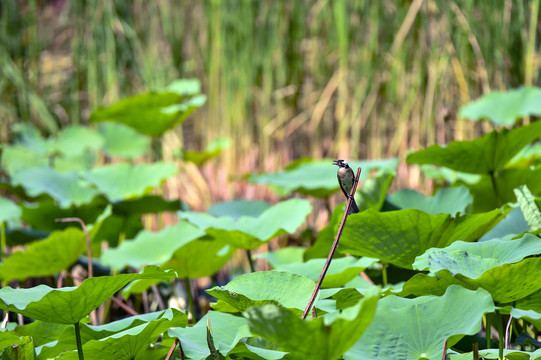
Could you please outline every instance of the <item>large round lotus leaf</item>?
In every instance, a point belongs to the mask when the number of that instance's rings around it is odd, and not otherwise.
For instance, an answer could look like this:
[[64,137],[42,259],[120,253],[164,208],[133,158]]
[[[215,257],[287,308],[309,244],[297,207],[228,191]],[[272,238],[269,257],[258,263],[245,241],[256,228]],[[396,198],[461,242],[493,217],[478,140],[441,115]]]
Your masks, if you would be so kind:
[[315,282],[304,276],[287,272],[277,271],[268,271],[264,272],[247,273],[237,277],[223,287],[217,286],[205,291],[210,295],[215,297],[219,300],[213,309],[219,310],[224,303],[240,312],[245,310],[249,307],[268,303],[275,303],[287,308],[296,309],[300,313],[306,306],[315,287]]
[[306,249],[302,247],[295,247],[291,246],[289,247],[282,248],[275,251],[263,253],[255,254],[253,258],[259,259],[259,258],[267,260],[273,268],[283,265],[291,264],[296,263],[303,263],[303,254]]
[[459,112],[460,117],[469,119],[474,121],[478,121],[487,119],[498,125],[515,125],[518,120],[526,116],[533,115],[541,115],[541,88],[527,86],[505,92],[493,91],[472,102],[462,107]]
[[350,348],[365,331],[371,322],[375,312],[379,295],[379,288],[373,286],[356,305],[344,310],[340,313],[336,312],[310,321],[301,320],[296,313],[272,304],[268,304],[250,308],[243,313],[247,319],[252,333],[278,344],[280,350],[289,351],[288,358],[319,360],[338,359]]
[[[378,259],[369,258],[365,257],[358,260],[354,257],[344,257],[333,260],[323,281],[322,287],[329,288],[341,287],[357,276],[368,267],[375,263]],[[326,259],[313,259],[303,263],[296,263],[280,265],[276,267],[276,270],[285,271],[303,275],[317,282],[326,261]]]
[[[168,309],[158,318],[116,333],[107,337],[99,339],[91,339],[83,344],[83,350],[84,358],[90,360],[102,360],[135,359],[139,352],[147,346],[155,342],[158,337],[172,327],[186,326],[187,322],[187,315],[175,309]],[[60,354],[57,359],[74,360],[79,359],[77,351],[68,351]]]
[[419,270],[428,270],[433,273],[446,269],[450,271],[453,275],[460,274],[468,277],[474,279],[479,277],[488,270],[500,265],[519,262],[527,256],[541,254],[541,239],[536,236],[529,234],[525,234],[523,238],[509,241],[496,239],[482,242],[470,243],[458,241],[443,249],[432,248],[427,250],[424,254],[417,257],[412,268]]
[[[517,350],[504,350],[503,353],[505,359],[512,360],[534,360],[541,359],[541,349],[537,349],[534,353],[530,352]],[[480,359],[499,359],[499,349],[488,349],[484,350],[479,350],[478,353]],[[455,354],[449,355],[451,360],[469,360],[473,359],[473,353],[472,352],[468,353],[460,354]]]
[[223,202],[214,204],[208,209],[208,213],[214,216],[219,217],[225,216],[237,219],[245,216],[258,217],[266,210],[271,206],[268,202],[264,201],[238,200]]
[[243,216],[239,218],[235,218],[228,216],[215,217],[209,214],[186,211],[182,211],[178,212],[180,218],[184,219],[204,230],[210,235],[218,239],[222,239],[235,247],[247,249],[253,249],[279,235],[294,233],[300,225],[304,223],[306,217],[311,211],[311,205],[307,200],[299,199],[290,199],[269,208],[256,217],[248,216]]
[[458,171],[476,174],[489,174],[501,169],[524,147],[541,136],[541,122],[537,121],[529,125],[510,130],[504,128],[499,131],[493,131],[481,137],[471,141],[458,141],[452,142],[445,147],[434,145],[426,149],[421,150],[411,154],[406,159],[408,163],[425,164],[430,164],[447,167]]
[[13,253],[0,264],[0,279],[7,283],[15,279],[23,281],[28,278],[49,276],[68,268],[77,261],[77,259],[82,253],[85,247],[85,241],[83,231],[73,228],[68,228],[67,230],[54,232],[45,240],[37,241],[32,243],[23,251],[17,251]]
[[417,191],[410,189],[402,189],[388,196],[388,200],[397,207],[404,209],[411,208],[420,210],[430,214],[434,214],[447,213],[454,216],[457,212],[466,212],[467,207],[474,201],[467,187],[463,186],[439,189],[433,196],[427,197]]
[[111,202],[115,202],[131,198],[143,196],[159,185],[168,178],[176,173],[177,169],[173,163],[167,163],[158,162],[151,164],[145,164],[133,165],[126,163],[121,163],[94,168],[90,170],[83,175],[86,180],[96,186],[100,193],[104,194]]
[[345,360],[362,359],[441,359],[444,341],[455,335],[473,335],[479,331],[483,314],[494,311],[494,305],[489,293],[482,289],[471,291],[458,286],[451,286],[443,296],[425,296],[412,299],[406,299],[394,296],[388,296],[380,300],[378,304],[375,317],[363,335],[344,356]]
[[200,85],[198,81],[194,79],[188,79],[186,80],[179,80],[175,82],[161,92],[150,92],[130,97],[125,98],[114,104],[106,108],[101,107],[95,110],[91,115],[90,120],[93,122],[112,121],[128,125],[143,134],[158,137],[183,122],[187,116],[200,107],[206,102],[206,95],[199,95],[200,89]]
[[101,258],[101,262],[105,265],[118,270],[122,269],[128,266],[139,268],[144,265],[161,265],[170,260],[175,251],[195,239],[205,235],[203,231],[186,222],[182,222],[175,225],[170,226],[158,232],[143,231],[139,233],[135,239],[125,241],[116,248],[111,248],[104,253]]
[[105,153],[110,156],[115,157],[115,156],[132,159],[142,155],[148,152],[150,148],[150,138],[142,134],[130,127],[121,123],[109,122],[104,122],[99,124],[98,129],[99,133],[104,137],[105,142],[103,148]]
[[478,241],[484,241],[493,239],[498,238],[511,238],[515,236],[523,233],[529,231],[529,228],[519,207],[510,211],[506,217],[497,224]]
[[275,360],[281,359],[287,354],[281,351],[266,349],[250,346],[246,344],[248,338],[252,336],[245,318],[225,313],[214,311],[210,311],[192,327],[171,329],[168,331],[168,335],[179,339],[184,353],[189,359],[198,360],[206,359],[211,355],[207,341],[207,322],[209,322],[212,332],[212,339],[215,347],[218,352],[225,357],[233,354],[237,354],[242,351],[246,359],[262,359]]
[[[308,195],[322,197],[327,197],[340,189],[336,176],[337,167],[332,165],[332,160],[328,159],[303,163],[295,167],[280,172],[257,175],[253,175],[249,178],[252,182],[269,185],[278,190],[279,194],[286,195],[292,192],[297,192]],[[394,173],[395,169],[398,164],[398,158],[391,159],[362,161],[352,161],[348,162],[356,173],[357,167],[362,167],[361,180],[367,179],[372,170],[381,169],[381,171]]]
[[65,324],[74,324],[78,322],[128,283],[135,280],[151,278],[171,281],[175,275],[173,271],[165,272],[155,266],[147,266],[141,273],[133,274],[122,274],[114,276],[104,276],[85,279],[79,287],[66,287],[57,289],[42,285],[26,289],[14,289],[8,286],[0,289],[0,309],[12,311],[37,320]]
[[[417,274],[405,283],[400,295],[404,296],[411,295],[438,294],[452,284],[459,284],[471,288],[483,288],[491,294],[494,300],[503,303],[519,300],[541,289],[540,277],[541,279],[541,258],[537,257],[523,258],[540,253],[541,239],[527,233],[522,239],[507,241],[497,239],[473,244],[461,242],[457,242],[445,249],[430,249],[416,261],[415,267],[419,269],[429,269],[437,273],[437,277],[423,274]],[[508,280],[520,278],[519,282]]]
[[21,185],[29,196],[35,197],[43,194],[47,194],[57,201],[60,207],[67,208],[73,205],[79,206],[90,203],[94,197],[98,192],[80,180],[77,172],[60,173],[48,167],[42,167],[40,168],[30,168],[20,171],[13,175],[11,180],[14,185]]
[[49,162],[48,157],[36,151],[17,144],[12,146],[4,145],[2,147],[0,162],[1,167],[8,175],[13,176],[18,172],[29,168],[42,167],[47,167]]
[[10,221],[15,221],[20,219],[22,212],[19,206],[10,200],[6,198],[0,197],[0,225],[5,222]]
[[406,209],[397,211],[383,212],[378,212],[370,210],[348,216],[346,225],[343,231],[339,249],[343,253],[349,253],[353,255],[377,258],[385,263],[389,263],[406,268],[410,268],[416,257],[422,254],[428,249],[434,247],[445,247],[457,240],[475,241],[491,228],[505,216],[505,212],[500,210],[494,210],[488,213],[460,215],[454,218],[447,214],[432,215],[415,209]]
[[102,147],[104,143],[104,137],[96,131],[88,127],[78,126],[71,126],[62,130],[56,139],[50,139],[50,151],[52,152],[61,154],[67,158],[80,156],[87,151],[96,151]]

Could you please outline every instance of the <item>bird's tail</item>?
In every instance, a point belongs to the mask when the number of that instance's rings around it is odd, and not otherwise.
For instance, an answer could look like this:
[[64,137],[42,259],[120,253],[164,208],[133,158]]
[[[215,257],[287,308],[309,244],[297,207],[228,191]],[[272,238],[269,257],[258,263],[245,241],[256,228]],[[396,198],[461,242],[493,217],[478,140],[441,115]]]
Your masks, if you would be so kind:
[[354,214],[355,213],[359,213],[360,211],[355,201],[355,199],[352,199],[351,205],[348,212],[348,215]]

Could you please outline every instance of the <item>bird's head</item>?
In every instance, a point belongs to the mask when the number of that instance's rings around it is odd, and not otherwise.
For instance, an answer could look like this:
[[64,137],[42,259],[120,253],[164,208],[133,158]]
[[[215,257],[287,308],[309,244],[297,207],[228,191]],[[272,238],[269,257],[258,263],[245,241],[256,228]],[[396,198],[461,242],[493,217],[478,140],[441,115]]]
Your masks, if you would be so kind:
[[333,165],[336,165],[342,168],[343,167],[348,167],[348,163],[346,161],[342,160],[334,160],[333,163]]

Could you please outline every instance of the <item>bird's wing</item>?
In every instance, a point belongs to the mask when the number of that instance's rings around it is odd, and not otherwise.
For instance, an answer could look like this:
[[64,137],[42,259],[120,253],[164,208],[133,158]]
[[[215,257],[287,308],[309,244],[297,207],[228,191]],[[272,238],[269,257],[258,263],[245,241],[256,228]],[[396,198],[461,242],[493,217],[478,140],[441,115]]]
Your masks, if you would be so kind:
[[346,197],[347,198],[349,197],[349,193],[344,188],[342,185],[342,182],[338,173],[337,176],[338,182],[342,191]]

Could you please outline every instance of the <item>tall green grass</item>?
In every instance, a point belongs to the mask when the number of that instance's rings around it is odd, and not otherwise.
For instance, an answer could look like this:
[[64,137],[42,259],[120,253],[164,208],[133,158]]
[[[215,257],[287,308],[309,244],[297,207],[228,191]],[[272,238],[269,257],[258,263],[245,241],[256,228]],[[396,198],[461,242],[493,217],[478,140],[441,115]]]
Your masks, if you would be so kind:
[[[220,164],[228,175],[247,170],[276,169],[301,156],[325,157],[368,158],[403,155],[405,151],[452,139],[467,139],[488,130],[456,117],[460,105],[489,91],[539,83],[539,26],[539,1],[506,0],[494,1],[455,0],[371,1],[367,0],[255,1],[107,1],[102,0],[46,2],[9,0],[1,2],[0,95],[0,136],[3,142],[9,139],[9,126],[18,121],[31,122],[50,134],[69,123],[87,123],[90,112],[97,106],[110,104],[122,97],[161,87],[180,77],[198,77],[208,95],[208,104],[193,115],[175,134],[186,147],[200,149],[218,136],[230,136],[235,144]],[[443,115],[447,110],[455,132],[446,133]]]

